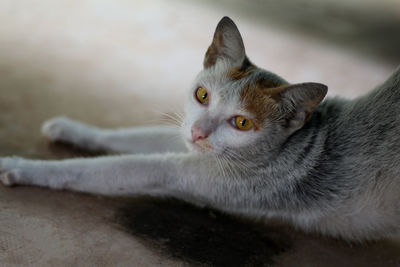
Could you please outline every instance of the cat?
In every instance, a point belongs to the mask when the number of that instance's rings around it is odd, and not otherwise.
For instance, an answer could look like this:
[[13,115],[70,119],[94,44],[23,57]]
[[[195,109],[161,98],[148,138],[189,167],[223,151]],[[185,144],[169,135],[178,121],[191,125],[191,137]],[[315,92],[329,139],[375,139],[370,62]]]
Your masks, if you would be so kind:
[[242,38],[234,22],[225,16],[217,25],[212,42],[205,55],[203,67],[188,92],[183,121],[180,129],[153,126],[128,129],[102,129],[63,117],[52,118],[43,124],[41,132],[52,141],[64,141],[89,150],[107,150],[121,153],[123,155],[48,161],[10,157],[0,158],[1,182],[6,185],[33,185],[106,195],[143,195],[176,197],[199,205],[207,205],[229,213],[244,215],[251,218],[276,218],[287,221],[301,229],[352,241],[358,241],[383,238],[398,232],[400,223],[400,75],[399,69],[383,84],[366,95],[350,100],[337,98],[325,99],[328,87],[319,83],[290,84],[284,79],[255,65],[247,58]]

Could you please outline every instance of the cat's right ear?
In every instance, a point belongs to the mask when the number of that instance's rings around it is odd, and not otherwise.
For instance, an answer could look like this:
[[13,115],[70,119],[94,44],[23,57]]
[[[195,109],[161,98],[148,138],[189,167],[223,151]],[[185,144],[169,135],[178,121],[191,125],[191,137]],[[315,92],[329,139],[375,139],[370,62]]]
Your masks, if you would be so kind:
[[204,68],[208,68],[214,65],[220,59],[227,59],[232,65],[232,67],[240,67],[243,63],[246,57],[245,50],[242,38],[237,27],[233,21],[228,17],[223,17],[218,24],[215,31],[212,43],[209,47],[206,53],[203,64]]

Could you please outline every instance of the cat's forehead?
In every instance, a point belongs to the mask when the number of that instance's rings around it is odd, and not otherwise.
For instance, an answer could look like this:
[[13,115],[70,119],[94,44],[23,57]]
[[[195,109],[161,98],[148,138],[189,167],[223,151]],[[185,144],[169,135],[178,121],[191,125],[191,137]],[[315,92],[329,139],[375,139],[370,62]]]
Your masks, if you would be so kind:
[[272,88],[288,84],[285,80],[277,75],[263,69],[259,68],[254,65],[250,64],[244,67],[232,67],[227,63],[222,60],[212,67],[203,70],[196,79],[199,85],[204,85],[208,90],[216,93],[229,95],[240,94],[242,90],[250,85],[253,85],[254,90]]
[[249,64],[246,68],[231,67],[222,63],[202,71],[197,78],[198,86],[204,87],[210,94],[212,104],[217,105],[221,104],[234,106],[249,113],[253,114],[260,124],[264,121],[266,115],[275,112],[273,102],[269,97],[268,93],[268,89],[278,87],[287,84],[285,80],[274,74]]
[[253,90],[255,91],[278,87],[283,85],[288,84],[284,79],[272,73],[252,65],[247,66],[246,68],[236,67],[231,67],[221,62],[223,64],[217,64],[213,67],[203,70],[198,76],[196,80],[199,86],[204,86],[211,94],[219,94],[222,98],[230,100],[234,99],[241,100],[237,98],[243,95],[243,91],[250,92],[249,90]]

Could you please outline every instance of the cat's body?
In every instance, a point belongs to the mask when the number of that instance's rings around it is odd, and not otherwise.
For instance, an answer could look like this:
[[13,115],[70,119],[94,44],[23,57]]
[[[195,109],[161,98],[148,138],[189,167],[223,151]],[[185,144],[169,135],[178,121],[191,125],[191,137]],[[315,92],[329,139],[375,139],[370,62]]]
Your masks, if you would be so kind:
[[[368,95],[354,100],[327,99],[315,110],[309,123],[291,136],[280,152],[282,159],[276,159],[287,167],[280,168],[274,173],[275,177],[286,182],[279,190],[280,194],[288,192],[282,199],[291,210],[282,216],[287,218],[302,228],[306,228],[331,235],[337,235],[352,239],[375,238],[383,234],[392,234],[399,230],[400,216],[400,164],[400,108],[398,104],[400,100],[400,71],[391,80]],[[397,92],[390,86],[396,84]],[[396,98],[391,92],[398,93]]]
[[205,57],[204,67],[190,91],[186,106],[186,115],[181,132],[183,140],[175,139],[180,130],[160,127],[152,127],[112,130],[104,130],[64,118],[53,119],[43,124],[43,133],[51,139],[69,142],[87,149],[134,153],[129,155],[58,161],[45,161],[10,158],[0,159],[1,181],[6,184],[28,184],[110,195],[139,195],[172,196],[196,203],[209,205],[219,209],[252,217],[282,218],[303,229],[352,240],[376,239],[399,231],[400,214],[400,69],[387,82],[367,95],[353,100],[328,99],[320,104],[326,93],[326,87],[320,84],[310,83],[290,85],[280,77],[258,68],[247,59],[239,32],[231,20],[225,17],[218,25],[213,41]]

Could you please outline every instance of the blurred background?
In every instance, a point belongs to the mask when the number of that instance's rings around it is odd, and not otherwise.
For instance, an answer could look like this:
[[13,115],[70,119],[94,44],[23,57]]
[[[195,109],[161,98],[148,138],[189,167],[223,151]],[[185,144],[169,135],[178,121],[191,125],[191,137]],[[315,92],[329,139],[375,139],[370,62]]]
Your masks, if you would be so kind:
[[26,0],[0,0],[0,89],[15,90],[22,87],[30,91],[42,90],[77,93],[100,101],[104,98],[119,107],[113,111],[103,112],[102,119],[109,121],[118,120],[121,108],[148,103],[142,110],[150,111],[154,105],[163,110],[182,104],[185,91],[201,68],[203,56],[211,40],[216,24],[222,16],[228,15],[236,22],[243,36],[248,55],[255,64],[277,73],[292,82],[313,81],[325,83],[330,87],[330,95],[353,97],[369,90],[384,80],[400,62],[400,2],[396,0],[324,0],[262,0],[248,1],[232,0],[186,1],[174,0],[170,1],[154,0],[143,1],[133,0],[82,0],[78,1]]
[[[219,20],[226,15],[234,20],[242,34],[249,58],[257,65],[274,72],[291,82],[320,82],[329,85],[329,95],[353,98],[366,92],[383,82],[400,63],[400,0],[255,0],[251,1],[229,0],[146,0],[0,0],[0,156],[16,155],[34,158],[64,158],[83,154],[67,147],[51,146],[40,136],[39,129],[42,121],[53,116],[64,115],[97,125],[108,127],[153,124],[159,119],[158,111],[171,112],[182,108],[186,91],[201,68],[204,55]],[[68,193],[61,193],[35,188],[8,189],[0,186],[0,260],[9,264],[47,264],[68,265],[86,260],[112,264],[139,257],[143,266],[163,263],[177,266],[129,237],[125,236],[108,223],[120,203]],[[280,258],[281,266],[302,262],[307,266],[338,266],[337,260],[342,259],[343,266],[394,266],[399,263],[399,241],[386,241],[368,246],[349,249],[348,244],[325,242],[316,237],[300,237],[294,233],[295,238],[290,238],[297,250]],[[107,244],[115,242],[117,235],[119,244],[111,253]],[[185,235],[172,237],[180,239],[186,244]],[[88,251],[88,255],[80,254],[77,250]],[[234,228],[227,235],[236,235]],[[155,207],[147,202],[150,210]],[[185,210],[179,210],[185,218]]]

